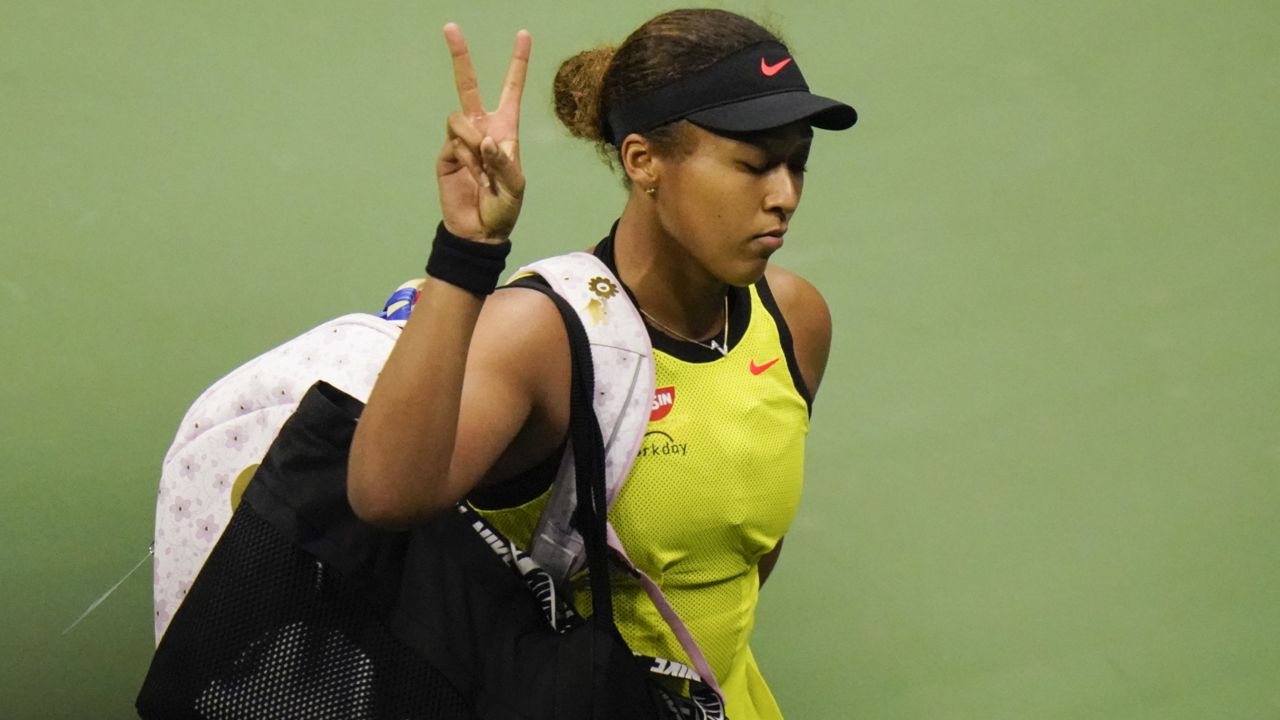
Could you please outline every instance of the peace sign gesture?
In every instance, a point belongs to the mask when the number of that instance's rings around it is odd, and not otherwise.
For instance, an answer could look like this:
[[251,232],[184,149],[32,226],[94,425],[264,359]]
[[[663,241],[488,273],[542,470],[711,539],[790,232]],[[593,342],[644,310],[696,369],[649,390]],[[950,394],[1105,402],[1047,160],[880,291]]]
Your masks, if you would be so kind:
[[444,25],[444,33],[452,58],[453,70],[461,111],[450,114],[447,125],[447,138],[437,161],[437,175],[444,222],[450,233],[472,240],[497,243],[508,238],[519,214],[525,185],[520,163],[518,141],[519,109],[531,48],[531,35],[522,29],[518,33],[497,109],[491,112],[484,109],[475,73],[462,32],[455,23]]

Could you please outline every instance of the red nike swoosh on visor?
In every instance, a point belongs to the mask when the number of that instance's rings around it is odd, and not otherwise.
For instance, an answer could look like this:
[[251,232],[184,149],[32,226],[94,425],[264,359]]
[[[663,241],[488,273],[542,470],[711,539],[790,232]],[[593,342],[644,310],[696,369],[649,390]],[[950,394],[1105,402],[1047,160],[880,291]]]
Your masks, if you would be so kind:
[[754,375],[759,375],[767,370],[780,360],[780,358],[775,358],[761,365],[757,365],[752,359],[749,364],[749,370]]
[[767,77],[771,77],[775,75],[783,69],[788,64],[793,60],[789,57],[784,59],[773,65],[768,64],[762,55],[760,68],[762,73]]

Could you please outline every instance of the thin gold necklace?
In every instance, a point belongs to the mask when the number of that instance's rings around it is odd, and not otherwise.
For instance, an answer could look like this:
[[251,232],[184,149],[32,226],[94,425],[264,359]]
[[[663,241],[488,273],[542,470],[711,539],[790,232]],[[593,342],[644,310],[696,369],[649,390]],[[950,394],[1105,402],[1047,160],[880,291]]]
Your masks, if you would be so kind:
[[723,356],[727,356],[728,320],[728,295],[726,293],[724,303],[723,345],[713,338],[710,342],[701,341],[690,338],[674,330],[637,305],[640,312],[647,320],[669,335],[677,339],[698,345],[705,348],[718,352]]

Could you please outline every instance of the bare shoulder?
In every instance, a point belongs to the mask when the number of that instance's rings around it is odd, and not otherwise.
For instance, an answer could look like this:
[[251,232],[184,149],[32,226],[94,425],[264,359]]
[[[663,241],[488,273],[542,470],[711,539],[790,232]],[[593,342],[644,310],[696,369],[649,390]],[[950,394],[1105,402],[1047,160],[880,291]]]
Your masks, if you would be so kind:
[[566,357],[567,337],[559,311],[552,299],[538,290],[520,287],[503,287],[494,292],[485,302],[478,320],[473,345],[477,339],[493,344],[489,350],[497,356],[508,355],[526,357],[526,353],[533,352],[538,355],[553,354]]
[[825,300],[816,287],[796,273],[771,263],[766,271],[767,283],[791,332],[795,351],[801,374],[812,393],[816,395],[826,368],[832,337],[832,322],[829,308]]
[[[477,323],[470,350],[474,363],[483,365],[489,374],[502,374],[533,401],[535,410],[562,395],[561,390],[567,389],[570,363],[567,334],[560,313],[553,300],[543,293],[534,289],[514,287],[499,289],[486,300]],[[563,384],[556,381],[564,377]]]
[[766,270],[766,278],[770,288],[781,309],[785,311],[801,312],[806,310],[820,314],[829,328],[830,322],[829,310],[823,297],[816,287],[799,275],[792,271],[771,263]]

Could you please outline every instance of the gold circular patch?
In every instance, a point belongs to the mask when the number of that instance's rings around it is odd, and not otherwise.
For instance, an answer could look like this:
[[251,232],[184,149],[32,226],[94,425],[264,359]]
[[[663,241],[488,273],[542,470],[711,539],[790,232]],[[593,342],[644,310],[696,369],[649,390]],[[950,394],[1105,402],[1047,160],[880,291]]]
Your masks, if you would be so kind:
[[233,513],[238,506],[246,488],[260,464],[256,463],[248,466],[241,471],[236,477],[232,484],[230,495],[230,503]]

